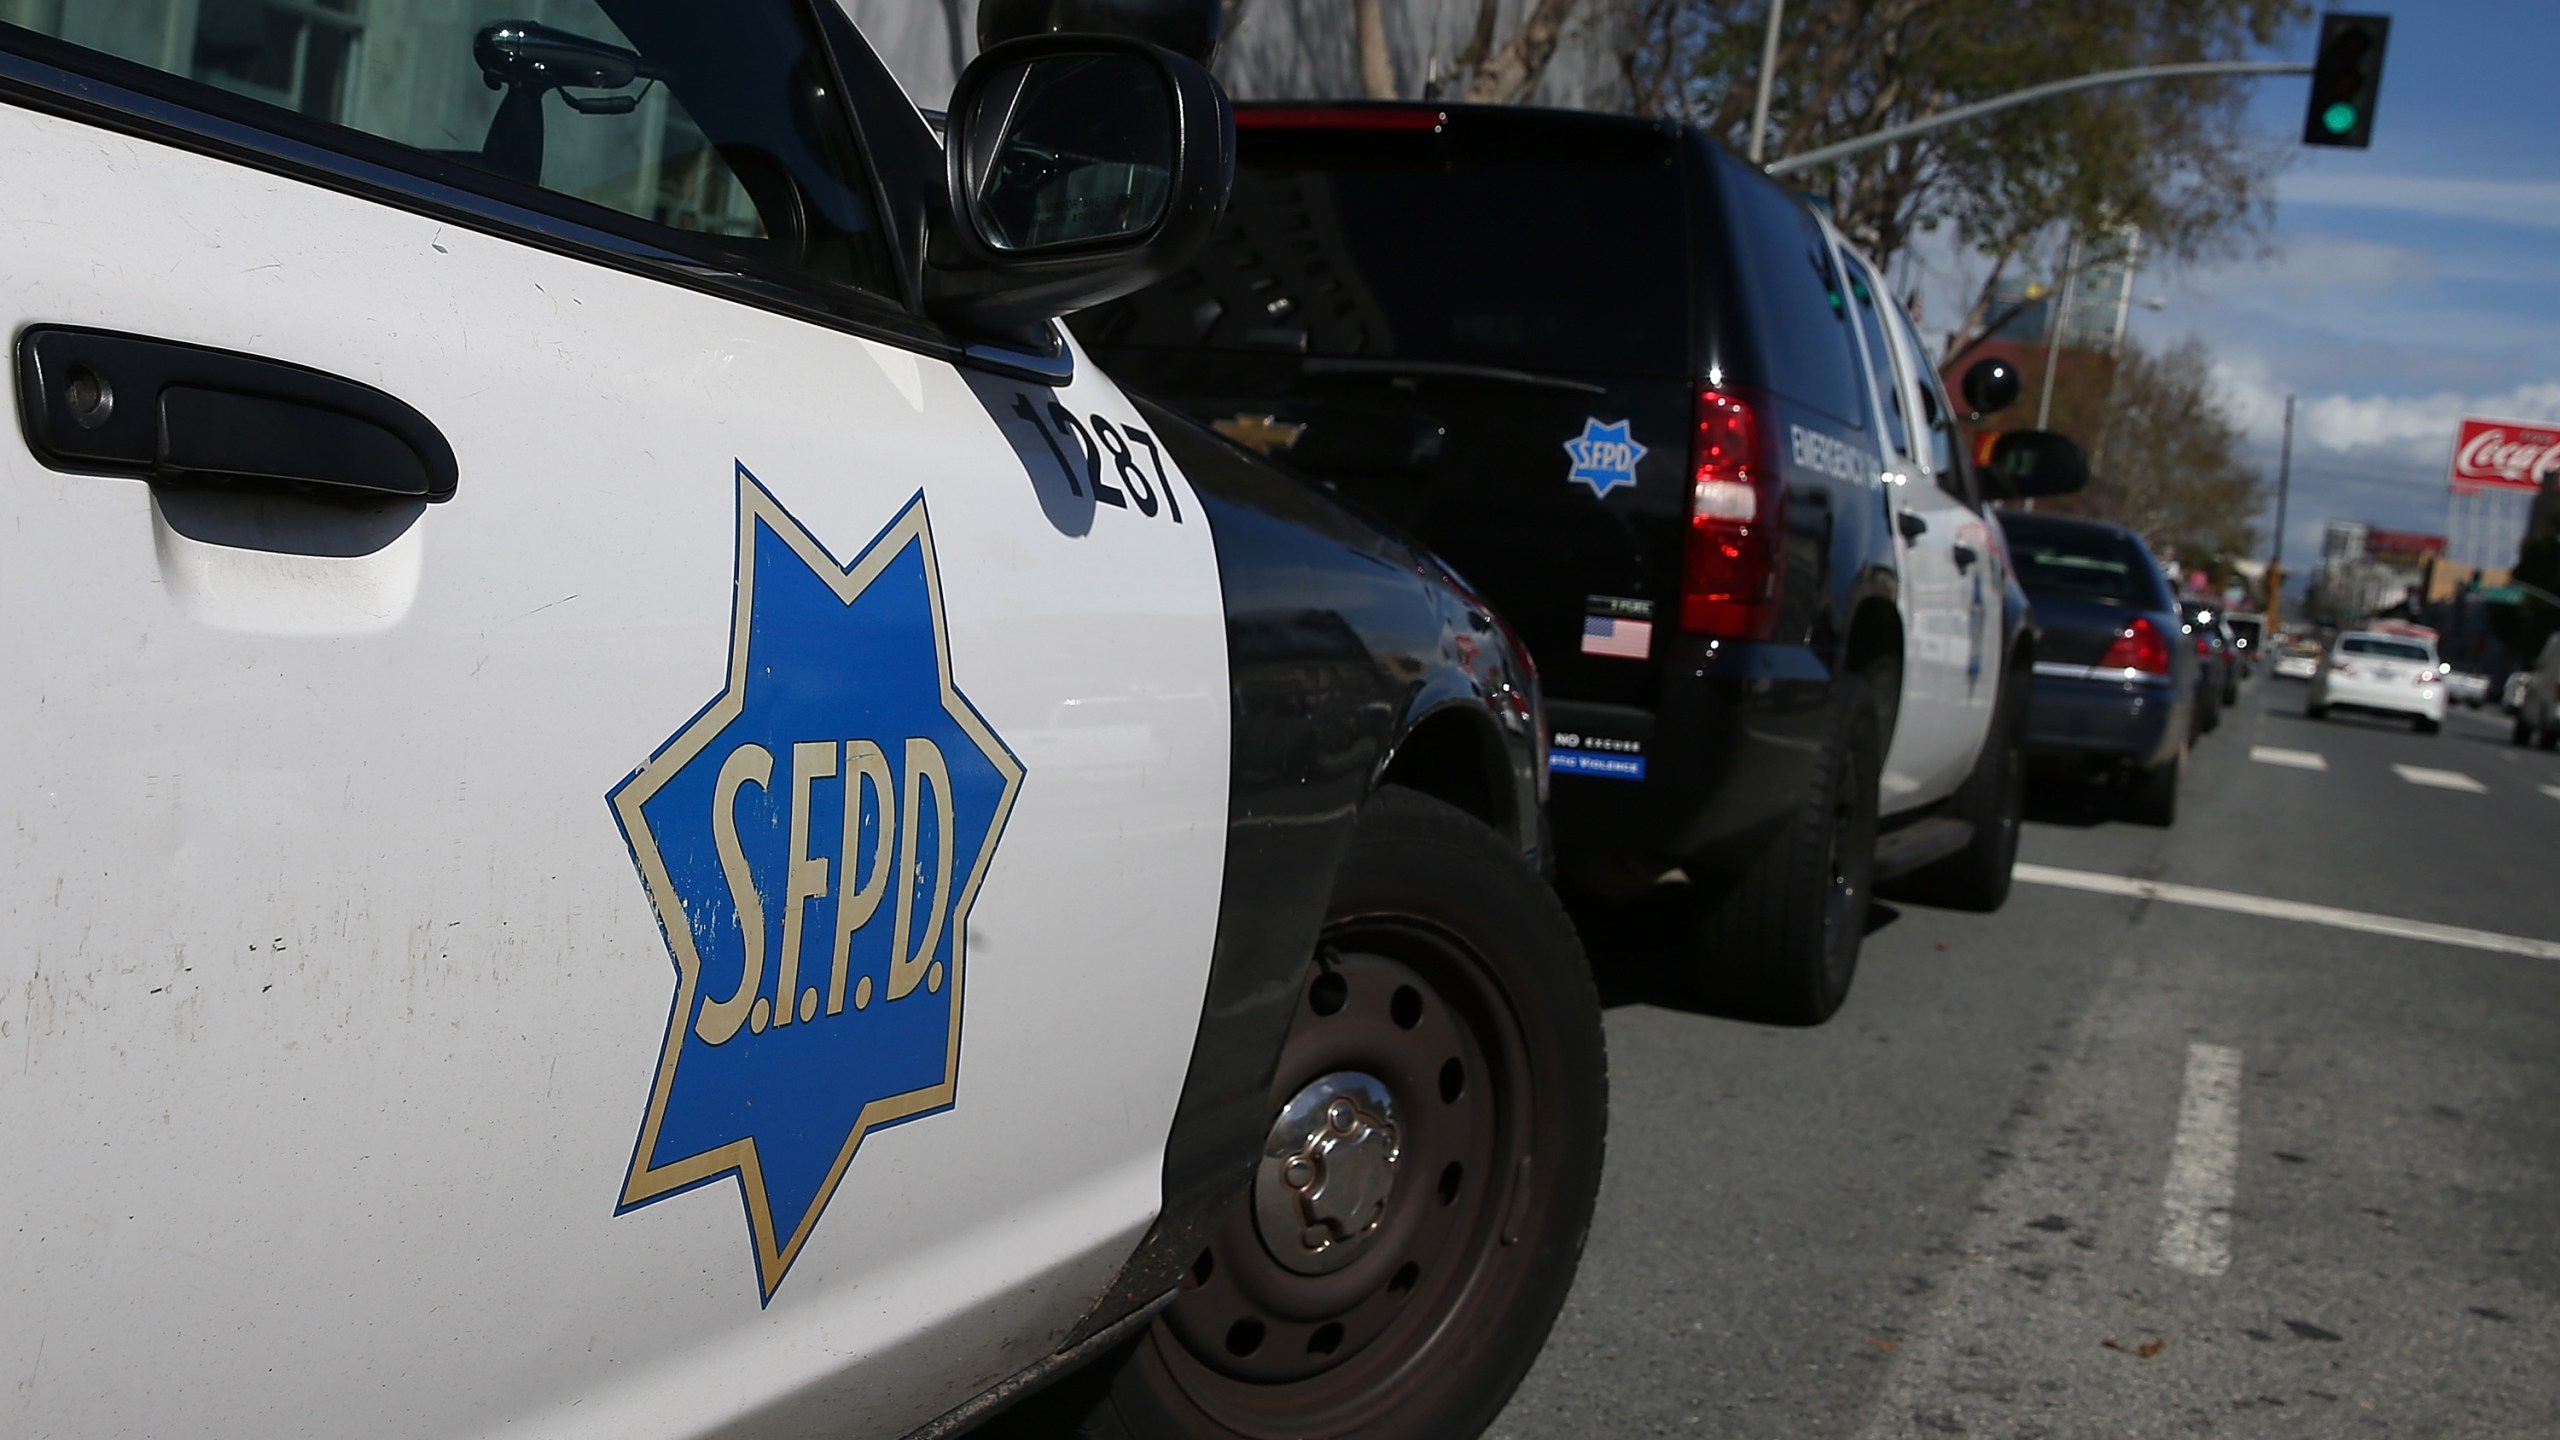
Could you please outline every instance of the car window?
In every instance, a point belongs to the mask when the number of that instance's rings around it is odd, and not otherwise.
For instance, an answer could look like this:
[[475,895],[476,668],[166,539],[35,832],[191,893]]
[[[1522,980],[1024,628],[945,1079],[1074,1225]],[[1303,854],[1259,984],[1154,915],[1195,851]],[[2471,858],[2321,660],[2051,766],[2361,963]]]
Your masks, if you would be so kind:
[[1849,303],[1829,240],[1809,207],[1728,155],[1722,189],[1736,243],[1743,292],[1751,297],[1758,336],[1771,369],[1766,383],[1778,393],[1863,428],[1866,405],[1858,398],[1864,382],[1850,328]]
[[2165,598],[2155,564],[2139,544],[2116,532],[2079,526],[2046,526],[2027,517],[2002,514],[2004,532],[2020,584],[2032,596],[2080,599],[2147,608],[2157,606]]
[[1961,462],[1961,445],[1952,412],[1941,387],[1926,358],[1929,353],[1900,303],[1888,303],[1886,308],[1891,325],[1914,360],[1921,412],[1918,425],[1923,452],[1919,458],[1927,465],[1940,488],[1969,507],[1980,508],[1970,469]]
[[1088,331],[1123,345],[1495,366],[1540,374],[1687,373],[1690,364],[1685,239],[1680,192],[1659,137],[1642,132],[1627,143],[1570,147],[1393,131],[1309,131],[1248,125],[1239,134],[1239,168],[1220,236],[1176,285],[1156,287],[1090,315]]
[[307,123],[387,140],[412,152],[636,220],[689,248],[877,290],[890,289],[890,268],[857,145],[804,14],[789,0],[704,6],[684,0],[125,0],[35,7],[38,31],[255,104],[232,113],[308,135]]
[[2434,656],[2428,648],[2415,642],[2369,637],[2355,636],[2343,639],[2339,646],[2340,653],[2429,663],[2433,663]]
[[1880,404],[1886,438],[1895,454],[1914,458],[1900,377],[1892,358],[1881,310],[1886,302],[1879,300],[1870,270],[1861,260],[1848,261],[1848,280],[1874,390]]

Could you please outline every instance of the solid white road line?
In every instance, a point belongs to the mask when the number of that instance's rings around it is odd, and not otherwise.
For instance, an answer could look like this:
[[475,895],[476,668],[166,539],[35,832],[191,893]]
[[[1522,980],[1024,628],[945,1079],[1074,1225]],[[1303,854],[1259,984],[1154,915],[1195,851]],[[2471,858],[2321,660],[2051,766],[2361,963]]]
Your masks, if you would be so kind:
[[2192,1275],[2213,1276],[2225,1273],[2231,1265],[2231,1207],[2235,1198],[2238,1151],[2241,1056],[2237,1048],[2196,1042],[2190,1046],[2178,1120],[2163,1195],[2166,1219],[2154,1254],[2160,1264]]
[[2333,927],[2352,931],[2560,961],[2560,942],[2224,891],[2017,862],[2012,871],[2015,880],[2055,887]]
[[2318,753],[2263,745],[2253,745],[2248,755],[2252,761],[2280,766],[2323,772],[2329,768],[2325,758]]
[[2472,793],[2485,793],[2486,786],[2474,778],[2460,772],[2401,764],[2394,764],[2391,768],[2405,781],[2418,785]]

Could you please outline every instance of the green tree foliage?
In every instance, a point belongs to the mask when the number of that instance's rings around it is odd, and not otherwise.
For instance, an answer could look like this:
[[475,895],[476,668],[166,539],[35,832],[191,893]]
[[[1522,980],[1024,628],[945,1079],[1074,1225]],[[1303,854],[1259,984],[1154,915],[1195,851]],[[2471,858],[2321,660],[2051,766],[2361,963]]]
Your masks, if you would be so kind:
[[[2247,81],[2206,79],[2136,84],[2053,98],[1860,155],[1794,178],[1829,199],[1845,230],[1885,261],[1920,231],[1948,223],[1992,264],[1984,291],[2043,238],[2072,227],[2091,232],[2137,224],[2152,258],[2188,262],[2259,245],[2271,218],[2270,180],[2290,150],[2252,138],[2243,126]],[[2303,0],[1788,0],[1783,21],[1766,156],[1780,158],[2039,83],[2097,71],[2161,63],[2246,58],[2294,30],[2309,12]],[[1769,0],[1632,0],[1637,38],[1627,75],[1639,108],[1697,123],[1745,150]]]
[[2141,532],[2164,557],[2174,556],[2183,569],[2223,575],[2231,560],[2254,555],[2261,538],[2258,523],[2271,497],[2263,473],[2243,458],[2242,432],[2212,384],[2209,355],[2192,339],[2157,354],[2129,343],[2110,370],[2099,363],[2067,369],[2056,389],[2055,426],[2081,437],[2091,453],[2092,478],[2085,492],[2038,506],[2115,521]]

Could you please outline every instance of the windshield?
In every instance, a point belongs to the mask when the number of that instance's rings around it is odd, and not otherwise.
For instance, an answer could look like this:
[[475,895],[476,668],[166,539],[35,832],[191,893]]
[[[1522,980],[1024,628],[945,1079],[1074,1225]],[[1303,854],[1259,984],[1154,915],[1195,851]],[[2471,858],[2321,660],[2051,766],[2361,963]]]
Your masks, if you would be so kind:
[[2363,636],[2350,636],[2340,642],[2339,649],[2342,654],[2370,656],[2423,663],[2433,663],[2435,657],[2428,648],[2416,642]]

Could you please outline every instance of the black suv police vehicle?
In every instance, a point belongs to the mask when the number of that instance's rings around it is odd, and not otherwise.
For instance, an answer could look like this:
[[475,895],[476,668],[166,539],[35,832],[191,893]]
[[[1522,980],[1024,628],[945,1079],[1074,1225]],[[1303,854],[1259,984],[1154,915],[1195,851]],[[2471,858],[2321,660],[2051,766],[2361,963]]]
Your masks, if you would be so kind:
[[[1987,909],[2005,897],[2020,807],[2016,735],[2033,640],[1976,472],[1922,346],[1872,268],[1806,203],[1692,129],[1628,118],[1485,107],[1385,104],[1241,106],[1238,179],[1224,226],[1183,271],[1076,322],[1116,375],[1311,475],[1415,534],[1483,588],[1536,657],[1550,701],[1553,820],[1563,878],[1588,896],[1675,895],[1691,941],[1715,963],[1681,967],[1742,1007],[1795,1023],[1825,1019],[1845,997],[1874,880],[1905,872],[1925,895]],[[1991,468],[2008,493],[2075,488],[2086,469],[2070,441],[2026,432],[2003,437]],[[2006,403],[1987,370],[1970,409]]]

